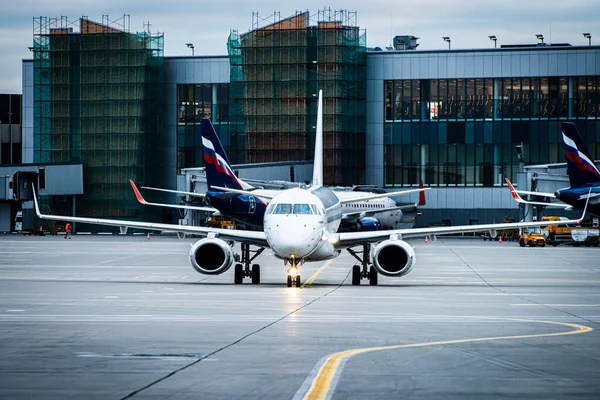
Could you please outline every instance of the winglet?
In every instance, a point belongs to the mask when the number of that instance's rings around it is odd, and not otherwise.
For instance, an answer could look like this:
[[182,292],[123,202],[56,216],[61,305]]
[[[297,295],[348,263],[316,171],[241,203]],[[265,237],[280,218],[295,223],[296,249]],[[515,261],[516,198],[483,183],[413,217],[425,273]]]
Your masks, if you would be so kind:
[[[426,201],[425,192],[426,191],[422,190],[419,195],[419,201],[417,205],[420,206],[424,206],[426,205]],[[420,181],[419,187],[422,189],[424,189],[424,184],[422,178]]]
[[135,195],[139,203],[144,204],[144,205],[148,204],[143,197],[137,187],[133,181],[133,180],[130,179],[129,181],[131,185]]
[[505,178],[505,180],[507,184],[514,199],[519,202],[520,201],[522,200],[519,195],[516,191],[514,187],[511,183],[508,178]]
[[33,195],[34,205],[36,213],[38,217],[39,218],[43,218],[43,217],[40,211],[39,206],[37,199],[37,195],[35,189],[35,185],[32,185]]
[[583,220],[587,211],[587,208],[590,200],[592,189],[592,187],[590,187],[587,198],[586,202],[581,218],[577,220],[577,223],[580,224]]

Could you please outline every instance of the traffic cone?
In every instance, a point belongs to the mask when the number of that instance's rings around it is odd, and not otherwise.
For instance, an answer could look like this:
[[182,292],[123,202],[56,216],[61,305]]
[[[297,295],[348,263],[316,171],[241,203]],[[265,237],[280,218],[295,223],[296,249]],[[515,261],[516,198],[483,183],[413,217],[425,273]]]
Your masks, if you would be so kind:
[[150,240],[150,235],[151,234],[147,233],[147,240]]
[[500,236],[499,239],[499,244],[502,244],[503,240],[502,236]]
[[425,238],[425,243],[426,245],[429,241],[429,237],[427,235]]

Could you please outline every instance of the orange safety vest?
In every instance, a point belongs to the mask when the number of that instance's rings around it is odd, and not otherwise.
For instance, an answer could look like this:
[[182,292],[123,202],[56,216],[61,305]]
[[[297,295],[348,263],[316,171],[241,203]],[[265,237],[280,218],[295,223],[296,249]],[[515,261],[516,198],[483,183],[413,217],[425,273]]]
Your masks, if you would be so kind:
[[70,233],[71,231],[71,224],[67,223],[65,227],[66,232]]

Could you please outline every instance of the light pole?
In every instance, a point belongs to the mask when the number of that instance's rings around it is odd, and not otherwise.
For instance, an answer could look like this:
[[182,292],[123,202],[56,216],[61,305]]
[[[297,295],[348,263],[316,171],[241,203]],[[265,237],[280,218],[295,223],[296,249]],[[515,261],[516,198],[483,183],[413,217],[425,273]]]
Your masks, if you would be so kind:
[[543,34],[537,34],[535,35],[538,40],[541,40],[541,45],[544,45],[544,38]]
[[191,43],[186,43],[186,46],[192,50],[192,56],[194,56],[194,45]]
[[588,39],[589,43],[589,46],[591,46],[591,37],[592,37],[590,33],[583,33],[583,36]]
[[447,42],[448,42],[448,47],[449,45],[448,49],[452,48],[451,47],[451,41],[450,37],[443,37],[443,40]]
[[495,35],[491,35],[490,34],[489,39],[494,41],[494,47],[497,48],[497,37]]

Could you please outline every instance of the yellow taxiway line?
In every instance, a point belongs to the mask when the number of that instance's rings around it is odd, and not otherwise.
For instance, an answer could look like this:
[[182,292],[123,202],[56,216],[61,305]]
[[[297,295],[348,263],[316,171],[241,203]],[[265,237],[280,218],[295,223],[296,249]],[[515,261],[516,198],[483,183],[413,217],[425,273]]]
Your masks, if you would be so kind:
[[333,354],[327,357],[313,379],[310,386],[303,396],[301,390],[308,385],[304,384],[294,398],[298,398],[314,400],[327,398],[335,388],[334,380],[342,373],[340,367],[351,357],[358,354],[375,351],[432,346],[472,342],[477,342],[501,340],[533,338],[559,336],[577,334],[593,331],[593,329],[586,326],[575,324],[550,321],[519,319],[506,319],[498,318],[498,320],[504,320],[533,323],[540,323],[566,326],[574,329],[569,331],[554,333],[506,336],[487,337],[430,342],[410,344],[375,347],[355,349],[341,352]]
[[314,280],[324,269],[330,265],[333,260],[331,259],[330,259],[309,278],[305,283],[300,286],[300,289],[305,288],[306,286],[311,284]]

